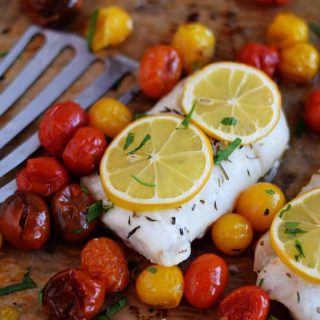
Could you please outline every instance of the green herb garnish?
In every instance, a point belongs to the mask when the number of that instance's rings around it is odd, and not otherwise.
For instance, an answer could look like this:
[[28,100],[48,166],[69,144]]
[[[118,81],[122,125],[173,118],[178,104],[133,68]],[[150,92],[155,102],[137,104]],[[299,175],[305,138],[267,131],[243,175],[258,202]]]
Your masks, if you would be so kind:
[[223,118],[221,121],[221,125],[222,124],[226,126],[233,126],[237,124],[238,122],[238,120],[236,118],[232,117],[225,117],[227,118]]
[[10,51],[0,51],[0,58],[2,58],[6,57],[9,52]]
[[264,278],[261,278],[259,282],[258,287],[262,287],[262,286],[264,282]]
[[147,271],[154,274],[157,272],[157,269],[154,267],[151,266],[147,268]]
[[281,219],[283,217],[284,213],[288,212],[291,208],[293,206],[290,204],[288,204],[287,207],[281,210],[279,216]]
[[214,160],[214,164],[218,165],[219,164],[223,161],[224,161],[228,160],[229,156],[240,146],[242,141],[241,140],[240,138],[236,138],[227,148],[222,151],[219,150]]
[[193,103],[190,111],[185,118],[181,123],[181,124],[184,128],[188,128],[188,126],[190,122],[192,116],[195,110],[196,103],[196,99]]
[[144,117],[148,116],[148,114],[144,113],[136,113],[135,116],[135,120],[137,120]]
[[135,153],[143,147],[151,138],[151,137],[148,133],[143,139],[139,145],[134,149],[129,152],[128,155],[131,155]]
[[38,302],[41,306],[42,303],[43,295],[43,289],[41,289],[38,293]]
[[265,190],[266,193],[272,195],[276,194],[275,193],[272,189],[267,189],[269,190]]
[[129,132],[126,138],[125,143],[123,149],[123,150],[127,150],[129,146],[133,143],[134,139],[134,134],[130,132]]
[[106,309],[107,310],[105,310],[95,317],[94,316],[93,320],[110,320],[113,315],[118,312],[122,309],[127,305],[127,298],[125,297]]
[[87,187],[83,184],[82,180],[80,180],[80,185],[81,189],[84,193],[89,194],[89,191]]
[[294,245],[298,253],[298,255],[295,255],[295,260],[297,261],[301,258],[305,258],[305,256],[302,244],[301,243],[297,238]]
[[71,233],[76,234],[80,234],[84,231],[81,229],[76,229],[71,231],[73,232]]
[[87,38],[87,42],[89,50],[92,51],[92,45],[96,29],[99,13],[99,9],[97,9],[92,12],[89,22],[89,25]]
[[317,36],[320,37],[320,25],[317,24],[313,22],[310,22],[309,25],[310,30]]
[[155,184],[146,182],[137,177],[133,175],[131,175],[133,179],[142,185],[149,187],[154,187],[157,185]]
[[90,205],[88,209],[87,217],[87,221],[90,223],[101,216],[102,214],[107,212],[111,209],[114,208],[114,205],[112,204],[108,206],[103,206],[103,201],[101,200],[98,201]]
[[285,222],[284,226],[285,230],[284,233],[288,235],[288,238],[293,238],[298,234],[306,233],[306,231],[297,227],[301,224],[298,222],[293,222],[287,221],[289,222]]
[[268,318],[268,320],[278,320],[278,318],[274,317],[276,316],[270,315]]
[[11,285],[1,288],[0,289],[0,296],[3,296],[8,295],[12,293],[29,289],[37,288],[37,285],[30,276],[31,268],[32,267],[28,267],[26,272],[23,277],[22,282]]

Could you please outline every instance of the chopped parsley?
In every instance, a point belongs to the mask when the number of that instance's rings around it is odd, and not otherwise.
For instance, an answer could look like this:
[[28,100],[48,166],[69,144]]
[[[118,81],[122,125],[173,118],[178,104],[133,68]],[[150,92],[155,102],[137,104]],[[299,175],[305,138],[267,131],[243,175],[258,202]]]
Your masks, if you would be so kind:
[[24,275],[22,281],[19,283],[14,284],[4,287],[0,288],[0,296],[3,296],[8,295],[12,293],[29,289],[37,288],[37,285],[30,276],[31,268],[32,267],[28,267],[27,270],[27,271]]
[[96,30],[97,23],[99,14],[99,9],[97,9],[93,11],[90,17],[89,24],[87,39],[87,42],[89,50],[92,51],[92,46],[94,37]]
[[294,245],[298,253],[298,255],[295,255],[295,260],[298,261],[300,260],[298,259],[305,258],[304,250],[302,245],[300,241],[297,238]]
[[123,150],[127,150],[129,146],[133,143],[134,139],[134,134],[130,132],[129,132],[126,138],[125,143],[123,149]]
[[135,153],[143,147],[151,138],[151,137],[148,133],[143,139],[138,146],[129,152],[128,151],[128,155],[131,155]]
[[293,222],[287,221],[289,222],[285,222],[284,226],[285,230],[284,233],[287,234],[288,238],[294,238],[297,234],[301,234],[306,233],[306,231],[297,227],[301,224],[298,222]]
[[291,208],[293,206],[290,204],[288,204],[287,207],[281,210],[279,216],[281,219],[283,217],[284,213],[288,212]]
[[240,146],[242,141],[241,140],[240,138],[236,138],[233,142],[231,142],[227,148],[222,151],[220,150],[219,149],[214,160],[214,164],[218,165],[219,164],[223,161],[227,161],[232,153]]
[[156,185],[156,184],[143,181],[143,180],[133,175],[131,175],[132,178],[140,184],[144,186],[151,187],[155,187]]
[[320,25],[317,24],[313,22],[310,22],[309,25],[310,30],[317,36],[320,37]]
[[221,125],[222,124],[226,126],[235,126],[238,122],[238,120],[236,118],[232,117],[225,117],[227,118],[223,118],[221,121]]
[[110,320],[113,315],[118,312],[122,309],[127,305],[127,299],[125,296],[124,298],[118,301],[109,307],[98,315],[93,318],[93,320]]
[[195,110],[196,103],[196,99],[193,103],[190,111],[185,118],[181,123],[181,126],[183,127],[178,127],[175,129],[187,129],[193,114]]
[[157,270],[155,267],[151,266],[147,268],[147,271],[154,274],[158,271]]
[[269,190],[265,190],[266,193],[272,195],[276,194],[275,193],[272,189],[267,189]]
[[101,200],[98,201],[90,205],[88,209],[87,217],[87,221],[90,223],[102,215],[102,213],[106,213],[107,212],[111,209],[115,207],[114,206],[113,204],[107,206],[103,206],[103,201]]

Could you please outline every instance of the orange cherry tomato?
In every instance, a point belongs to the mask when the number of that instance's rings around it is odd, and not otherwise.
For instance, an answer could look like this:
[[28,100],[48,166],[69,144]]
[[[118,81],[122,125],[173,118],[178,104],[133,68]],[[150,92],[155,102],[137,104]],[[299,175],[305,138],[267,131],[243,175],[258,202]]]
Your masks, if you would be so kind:
[[29,250],[33,250],[41,248],[45,244],[49,237],[50,233],[50,219],[48,207],[43,199],[35,193],[29,192],[16,192],[16,193],[8,197],[2,204],[0,208],[0,230],[3,235],[4,239],[14,247],[20,249]]
[[48,109],[45,113],[41,121],[39,128],[39,138],[41,143],[48,151],[50,153],[56,156],[61,156],[63,151],[70,140],[78,128],[82,127],[87,125],[89,119],[87,113],[83,110],[79,104],[72,102],[63,102],[55,105]]
[[97,128],[89,127],[84,127],[79,129],[78,129],[67,145],[63,153],[63,160],[69,170],[74,173],[79,175],[83,175],[88,174],[97,169],[98,169],[100,162],[104,152],[107,147],[107,143],[103,132]]
[[263,71],[271,77],[273,76],[280,61],[278,52],[276,48],[271,46],[266,46],[261,44],[255,43],[247,43],[239,52],[237,56],[237,61],[257,68]]
[[309,96],[306,102],[304,110],[304,115],[305,121],[309,128],[314,132],[319,134],[320,132],[320,89],[315,89],[317,90],[312,91]]
[[266,320],[269,312],[270,303],[268,294],[259,288],[253,285],[241,287],[230,293],[221,303],[219,309],[219,317],[226,320]]
[[31,191],[43,196],[50,196],[68,183],[69,179],[69,174],[60,161],[55,158],[49,157],[40,157],[27,160],[27,166],[18,173],[16,178],[17,186],[18,191]]
[[180,58],[176,50],[170,46],[162,45],[156,45],[156,46],[149,48],[144,54],[141,61],[138,78],[140,86],[144,93],[151,98],[160,98],[170,91],[177,83],[181,75],[182,70],[182,66]]
[[189,303],[195,307],[203,309],[212,307],[214,304],[221,296],[228,283],[228,267],[224,260],[215,254],[203,254],[194,260],[189,266],[184,277],[184,294]]
[[91,319],[99,312],[103,305],[106,291],[104,285],[97,280],[92,278],[84,271],[76,269],[69,269],[58,273],[49,280],[42,291],[42,305],[49,315],[49,318],[53,320],[84,320]]
[[105,237],[101,237],[89,241],[83,249],[81,253],[81,267],[85,270],[93,277],[99,279],[105,283],[108,292],[116,292],[124,290],[130,282],[130,276],[127,261],[121,248],[117,243],[110,239]]

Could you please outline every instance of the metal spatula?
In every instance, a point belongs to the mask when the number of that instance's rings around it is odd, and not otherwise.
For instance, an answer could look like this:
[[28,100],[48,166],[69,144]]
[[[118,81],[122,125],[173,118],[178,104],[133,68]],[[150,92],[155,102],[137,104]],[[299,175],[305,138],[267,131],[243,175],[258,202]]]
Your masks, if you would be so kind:
[[[0,127],[0,149],[6,145],[49,107],[96,61],[100,59],[90,52],[84,39],[73,34],[46,30],[36,26],[31,26],[0,64],[0,78],[21,54],[32,38],[39,34],[45,36],[45,44],[6,89],[0,95],[0,116],[4,114],[26,91],[49,66],[65,47],[71,47],[75,50],[76,55],[45,88],[14,117],[11,121]],[[105,72],[96,79],[92,79],[92,83],[84,90],[80,94],[74,101],[80,104],[85,110],[107,92],[126,74],[137,71],[138,63],[122,55],[116,55],[102,60],[106,67]],[[41,146],[36,132],[0,160],[0,179],[25,160]],[[13,180],[0,188],[0,202],[16,190],[15,180]],[[124,103],[128,103],[139,90],[137,84],[119,99]]]

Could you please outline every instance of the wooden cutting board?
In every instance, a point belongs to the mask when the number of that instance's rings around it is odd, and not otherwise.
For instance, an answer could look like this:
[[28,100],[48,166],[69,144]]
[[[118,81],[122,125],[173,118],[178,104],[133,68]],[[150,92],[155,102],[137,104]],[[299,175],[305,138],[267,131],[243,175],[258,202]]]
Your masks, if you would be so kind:
[[[115,50],[105,50],[102,55],[116,52],[120,52],[138,60],[146,48],[156,43],[169,43],[172,35],[178,25],[186,21],[200,21],[214,30],[217,38],[215,60],[232,60],[240,47],[248,41],[265,42],[265,30],[267,25],[278,12],[285,10],[291,11],[308,21],[319,21],[318,11],[320,0],[291,0],[292,4],[285,8],[265,8],[254,5],[252,0],[122,0],[115,1],[102,0],[86,0],[82,13],[68,29],[81,35],[90,12],[96,8],[116,4],[124,7],[132,14],[134,21],[134,32],[126,42]],[[284,190],[288,199],[294,197],[311,176],[320,166],[320,138],[306,131],[299,135],[295,134],[297,125],[302,113],[302,106],[306,94],[316,83],[305,86],[300,86],[280,80],[279,85],[283,94],[283,105],[286,112],[292,136],[290,149],[286,152],[275,180]],[[79,257],[80,247],[63,245],[55,238],[43,250],[34,252],[20,252],[6,246],[0,258],[0,287],[20,280],[27,267],[32,266],[32,277],[41,289],[49,278],[58,271],[79,265]],[[118,320],[203,319],[217,319],[216,308],[203,311],[192,308],[184,300],[178,309],[168,311],[164,310],[157,310],[141,304],[135,295],[134,281],[125,293],[129,300],[129,305],[112,318]],[[0,51],[8,51],[31,23],[20,8],[18,0],[0,0]],[[21,320],[34,320],[47,319],[37,301],[38,289],[32,289],[0,298],[0,307],[8,305],[16,307],[21,313]],[[230,267],[230,282],[227,292],[242,285],[255,282],[255,275],[252,271],[253,250],[251,248],[245,255],[235,258],[225,257]],[[19,100],[15,105],[0,121],[0,126],[8,121],[53,78],[72,56],[72,52],[67,50],[29,91],[27,95]],[[36,39],[17,61],[15,65],[0,81],[0,92],[6,87],[34,54],[41,44],[41,39]],[[101,70],[101,66],[97,63],[85,77],[79,80],[60,100],[73,99]],[[205,252],[216,252],[208,236],[193,245],[193,257]],[[147,110],[154,102],[140,95],[129,106],[134,110]],[[135,273],[148,263],[139,255],[126,249],[131,266],[137,266]],[[36,128],[36,123],[18,137],[14,143],[0,151],[0,158],[12,149]],[[285,320],[291,319],[279,304],[275,304],[271,312],[280,319]],[[1,185],[13,177],[9,175],[0,181]],[[120,91],[124,91],[130,80],[121,85]],[[116,297],[107,297],[107,302],[111,302]],[[188,265],[188,261],[182,264],[182,270]],[[316,39],[312,37],[314,44],[319,45]],[[112,236],[107,230],[103,234]],[[111,94],[117,96],[119,91]]]

